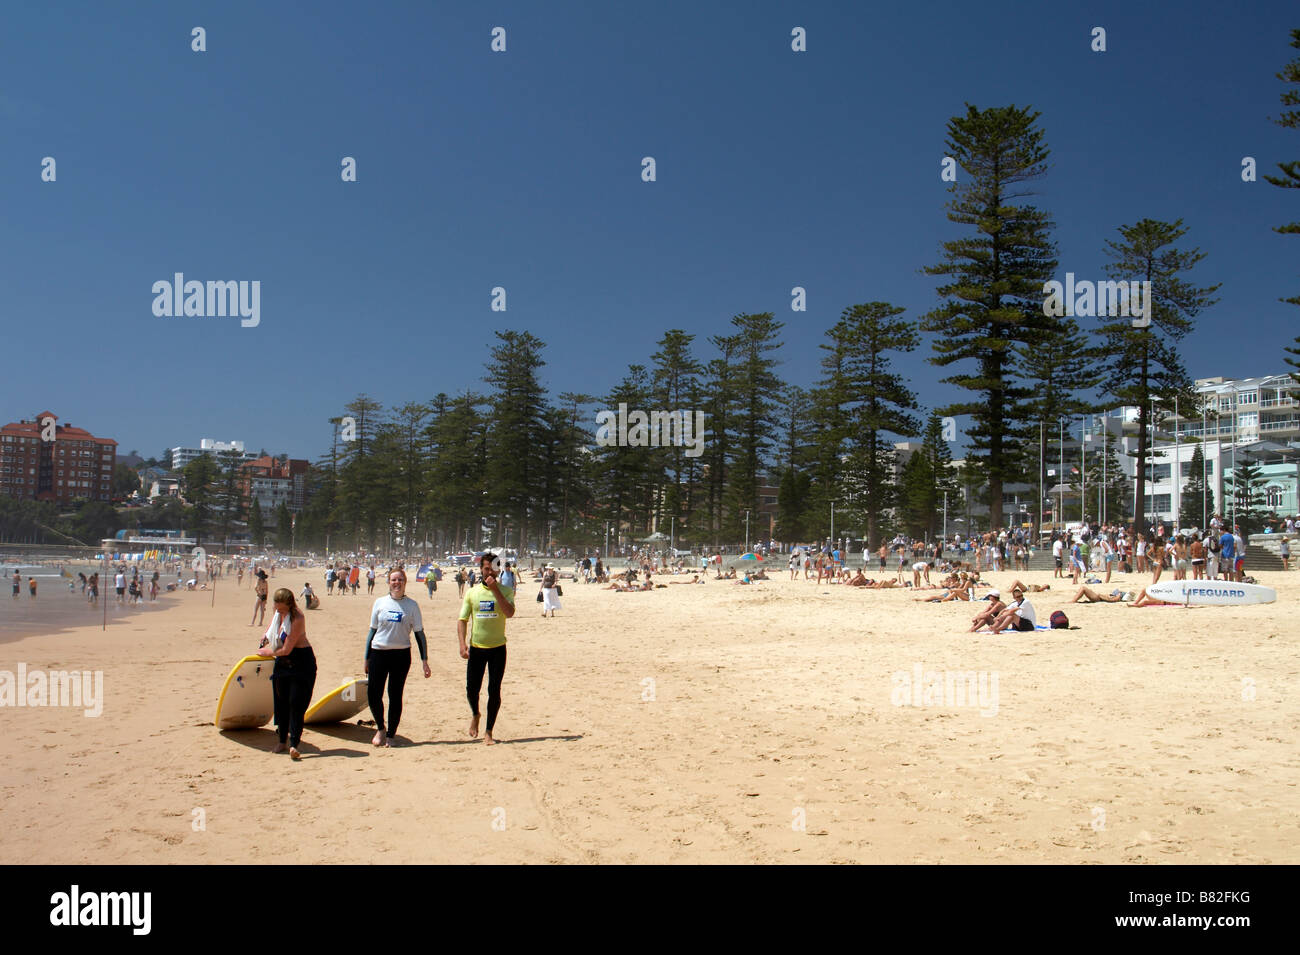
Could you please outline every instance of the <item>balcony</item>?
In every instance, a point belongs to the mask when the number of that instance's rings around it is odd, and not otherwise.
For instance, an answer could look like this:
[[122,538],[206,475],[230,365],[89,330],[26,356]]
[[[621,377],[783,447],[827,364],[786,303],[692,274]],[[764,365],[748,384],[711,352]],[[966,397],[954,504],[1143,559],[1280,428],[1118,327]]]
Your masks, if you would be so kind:
[[1261,423],[1259,427],[1260,431],[1279,431],[1300,429],[1300,418],[1277,421],[1268,421]]
[[1296,407],[1297,403],[1296,399],[1292,396],[1278,397],[1280,398],[1268,399],[1260,402],[1260,408]]

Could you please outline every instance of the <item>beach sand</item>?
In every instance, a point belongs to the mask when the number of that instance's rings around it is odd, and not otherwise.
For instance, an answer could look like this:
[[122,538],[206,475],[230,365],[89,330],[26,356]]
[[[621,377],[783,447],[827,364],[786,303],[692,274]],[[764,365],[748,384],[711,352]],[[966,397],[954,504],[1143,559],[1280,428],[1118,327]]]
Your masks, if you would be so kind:
[[[557,617],[542,619],[532,583],[520,587],[495,748],[466,740],[465,665],[455,649],[456,588],[446,580],[433,599],[412,580],[431,642],[431,680],[412,667],[396,749],[371,748],[372,728],[348,724],[306,729],[302,761],[271,755],[273,729],[222,734],[212,724],[218,692],[233,663],[254,648],[262,629],[248,626],[253,592],[224,577],[217,592],[178,593],[170,606],[109,628],[84,627],[0,644],[0,669],[103,670],[105,700],[100,717],[63,707],[4,709],[0,761],[5,863],[335,863],[378,862],[613,863],[1300,863],[1300,708],[1296,608],[1300,573],[1261,575],[1280,595],[1276,604],[1232,609],[1065,605],[1069,584],[1031,597],[1042,621],[1063,606],[1080,630],[967,635],[972,604],[916,604],[910,591],[878,592],[780,579],[749,587],[718,581],[627,595],[569,582]],[[319,660],[317,696],[359,672],[371,598],[325,596],[320,570],[279,573],[270,584],[321,590],[322,609],[308,613],[308,633]],[[895,705],[896,675],[911,676],[918,663],[924,671],[981,671],[997,678],[996,714],[968,705]],[[1024,578],[1052,583],[1050,572]]]

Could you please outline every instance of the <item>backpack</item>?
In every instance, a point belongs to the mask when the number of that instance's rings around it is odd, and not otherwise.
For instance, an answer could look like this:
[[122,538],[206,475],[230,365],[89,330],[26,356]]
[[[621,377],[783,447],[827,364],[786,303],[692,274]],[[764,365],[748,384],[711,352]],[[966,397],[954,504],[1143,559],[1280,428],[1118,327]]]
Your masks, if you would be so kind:
[[1057,610],[1052,613],[1050,617],[1050,625],[1051,629],[1066,629],[1070,626],[1067,616],[1063,611]]

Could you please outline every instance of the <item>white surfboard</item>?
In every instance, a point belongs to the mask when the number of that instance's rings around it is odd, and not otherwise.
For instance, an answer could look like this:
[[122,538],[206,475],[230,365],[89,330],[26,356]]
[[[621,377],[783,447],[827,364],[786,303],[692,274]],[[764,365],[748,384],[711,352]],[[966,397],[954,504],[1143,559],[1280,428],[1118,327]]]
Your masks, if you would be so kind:
[[1147,594],[1154,599],[1173,603],[1200,606],[1238,606],[1276,602],[1277,594],[1273,588],[1250,584],[1225,581],[1199,580],[1165,580],[1146,586]]
[[349,680],[322,697],[307,710],[304,719],[305,723],[310,724],[341,722],[350,719],[368,707],[368,676]]
[[254,729],[265,725],[273,719],[274,703],[271,676],[275,662],[271,657],[248,656],[238,662],[228,676],[219,697],[214,724],[221,730]]

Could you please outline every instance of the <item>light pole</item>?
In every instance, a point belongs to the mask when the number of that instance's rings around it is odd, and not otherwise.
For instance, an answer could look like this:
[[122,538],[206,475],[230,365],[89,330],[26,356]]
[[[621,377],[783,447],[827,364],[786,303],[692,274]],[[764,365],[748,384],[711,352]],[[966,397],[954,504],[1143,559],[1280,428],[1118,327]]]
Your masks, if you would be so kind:
[[[946,543],[947,512],[948,494],[946,488],[943,492],[943,539]],[[1041,492],[1041,484],[1040,486],[1040,494]]]
[[830,538],[834,540],[834,519],[835,503],[832,499],[830,507]]
[[746,539],[745,548],[745,553],[750,552],[749,541],[749,528],[750,512],[747,508],[745,521],[746,521],[745,541]]

